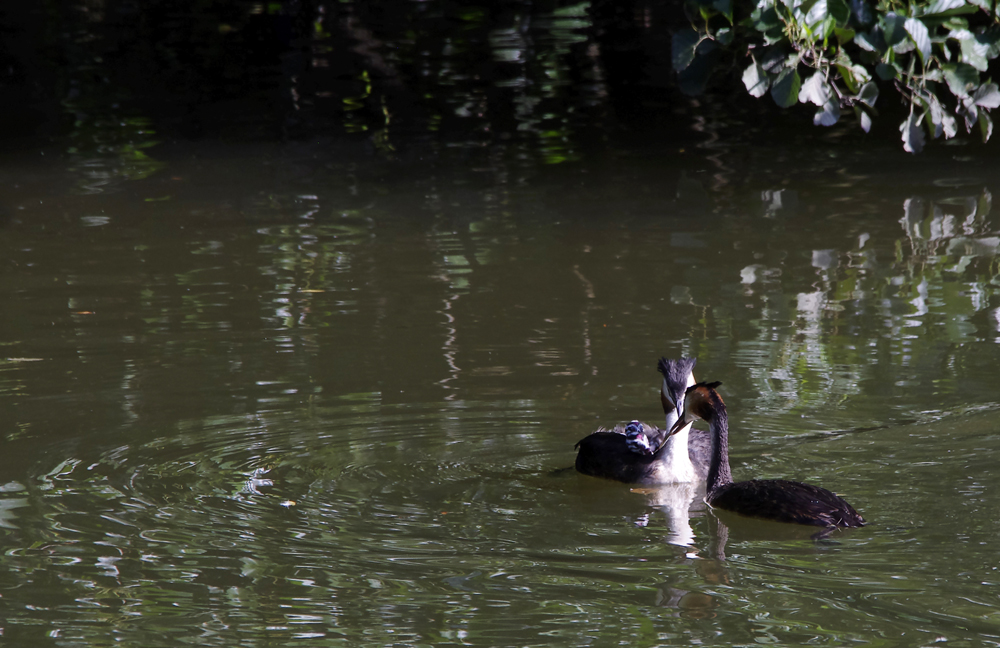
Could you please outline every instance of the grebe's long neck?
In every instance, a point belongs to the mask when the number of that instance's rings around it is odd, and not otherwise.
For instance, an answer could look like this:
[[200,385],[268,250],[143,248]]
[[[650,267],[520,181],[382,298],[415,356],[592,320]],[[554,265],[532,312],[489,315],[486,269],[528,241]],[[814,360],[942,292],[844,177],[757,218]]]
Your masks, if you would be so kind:
[[665,420],[666,430],[671,430],[678,420],[679,418],[678,413],[676,407],[668,407],[664,406],[665,412]]
[[716,396],[710,404],[712,413],[708,421],[712,442],[712,456],[707,477],[707,489],[708,493],[733,482],[728,455],[728,418],[726,408],[723,402]]
[[[680,482],[697,481],[697,476],[690,458],[688,447],[691,424],[689,423],[679,431],[667,438],[660,459],[668,473],[674,476],[676,481]],[[672,429],[673,423],[671,423],[667,430]],[[666,420],[670,421],[669,415]]]
[[[696,383],[692,371],[696,360],[683,358],[678,361],[661,360],[658,367],[662,374],[661,397],[665,414],[665,431],[669,434],[679,419],[677,401],[683,398],[686,390]],[[667,473],[679,482],[697,481],[697,475],[688,451],[689,435],[691,424],[687,424],[679,431],[667,437],[660,453],[660,461]]]

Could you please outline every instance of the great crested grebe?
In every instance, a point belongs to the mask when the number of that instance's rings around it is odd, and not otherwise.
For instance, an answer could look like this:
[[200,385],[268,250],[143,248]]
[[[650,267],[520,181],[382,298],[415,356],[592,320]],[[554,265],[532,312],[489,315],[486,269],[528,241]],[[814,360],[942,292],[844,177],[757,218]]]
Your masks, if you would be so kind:
[[688,388],[684,400],[683,414],[676,422],[668,433],[681,434],[683,429],[697,419],[705,420],[709,425],[712,442],[712,457],[707,479],[707,494],[705,500],[712,507],[748,516],[776,521],[832,528],[865,526],[866,522],[849,503],[831,491],[805,483],[776,479],[733,482],[728,457],[728,419],[726,407],[716,389],[721,383],[697,383]]
[[695,358],[682,358],[676,361],[660,358],[657,369],[663,376],[661,387],[661,403],[665,413],[666,428],[662,429],[634,420],[624,426],[620,424],[610,431],[602,428],[582,439],[575,446],[578,450],[575,466],[580,473],[631,483],[647,485],[703,481],[707,476],[710,460],[711,441],[708,432],[692,430],[690,424],[679,426],[676,433],[667,435],[678,420],[679,405],[687,388],[695,383],[693,368],[696,362]]

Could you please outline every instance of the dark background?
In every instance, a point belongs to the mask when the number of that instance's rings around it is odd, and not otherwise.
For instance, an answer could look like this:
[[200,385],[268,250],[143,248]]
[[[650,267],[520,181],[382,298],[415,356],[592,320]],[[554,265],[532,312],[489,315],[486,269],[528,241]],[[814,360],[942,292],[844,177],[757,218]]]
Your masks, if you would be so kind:
[[[679,92],[670,60],[670,34],[690,23],[681,2],[612,1],[574,4],[545,2],[269,2],[112,1],[8,3],[0,11],[3,42],[0,59],[0,146],[14,151],[49,142],[88,151],[135,137],[136,123],[159,144],[175,140],[272,141],[318,141],[366,147],[394,160],[434,160],[445,146],[508,152],[514,147],[525,161],[549,163],[616,144],[667,147],[765,145],[775,136],[813,146],[833,138],[858,144],[899,143],[892,116],[882,118],[867,138],[850,117],[831,129],[813,128],[811,108],[778,109],[770,98],[752,99],[737,78],[746,61],[724,59],[706,94],[694,99]],[[881,110],[893,111],[893,97],[886,93]]]

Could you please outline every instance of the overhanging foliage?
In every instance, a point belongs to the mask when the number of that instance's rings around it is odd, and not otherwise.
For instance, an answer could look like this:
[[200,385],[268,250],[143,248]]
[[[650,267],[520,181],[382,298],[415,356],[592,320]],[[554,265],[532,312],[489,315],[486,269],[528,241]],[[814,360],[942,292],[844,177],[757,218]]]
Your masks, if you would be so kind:
[[922,150],[927,136],[953,138],[962,124],[969,132],[978,126],[985,142],[992,134],[993,124],[989,111],[1000,106],[1000,89],[986,74],[991,61],[1000,56],[1000,32],[994,0],[940,0],[903,3],[896,0],[881,0],[874,4],[866,0],[759,0],[755,3],[730,0],[688,0],[693,27],[676,33],[673,40],[673,64],[685,92],[699,94],[725,53],[749,58],[741,79],[751,95],[759,98],[768,93],[779,106],[789,107],[799,103],[816,105],[815,125],[835,125],[845,110],[853,111],[866,133],[878,114],[875,105],[881,89],[894,88],[910,110],[900,126],[904,149],[914,154]]

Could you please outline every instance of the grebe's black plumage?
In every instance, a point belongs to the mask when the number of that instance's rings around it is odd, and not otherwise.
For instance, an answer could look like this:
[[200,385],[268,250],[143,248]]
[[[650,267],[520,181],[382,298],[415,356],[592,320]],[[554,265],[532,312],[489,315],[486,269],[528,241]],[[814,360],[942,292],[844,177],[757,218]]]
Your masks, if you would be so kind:
[[673,361],[661,357],[657,368],[663,375],[661,387],[661,403],[665,412],[666,428],[662,429],[637,421],[608,430],[602,428],[577,442],[576,470],[584,474],[612,479],[628,483],[649,484],[701,481],[707,477],[711,444],[708,432],[679,428],[676,437],[667,434],[679,417],[680,404],[687,388],[695,383],[692,373],[696,360],[685,358]]
[[687,390],[684,401],[684,412],[670,431],[678,430],[698,418],[708,422],[713,444],[712,459],[708,475],[706,502],[713,507],[749,516],[783,522],[826,527],[860,527],[867,523],[845,499],[821,487],[787,480],[755,480],[733,483],[728,458],[728,418],[725,404],[715,388],[721,383],[711,383],[698,383]]

